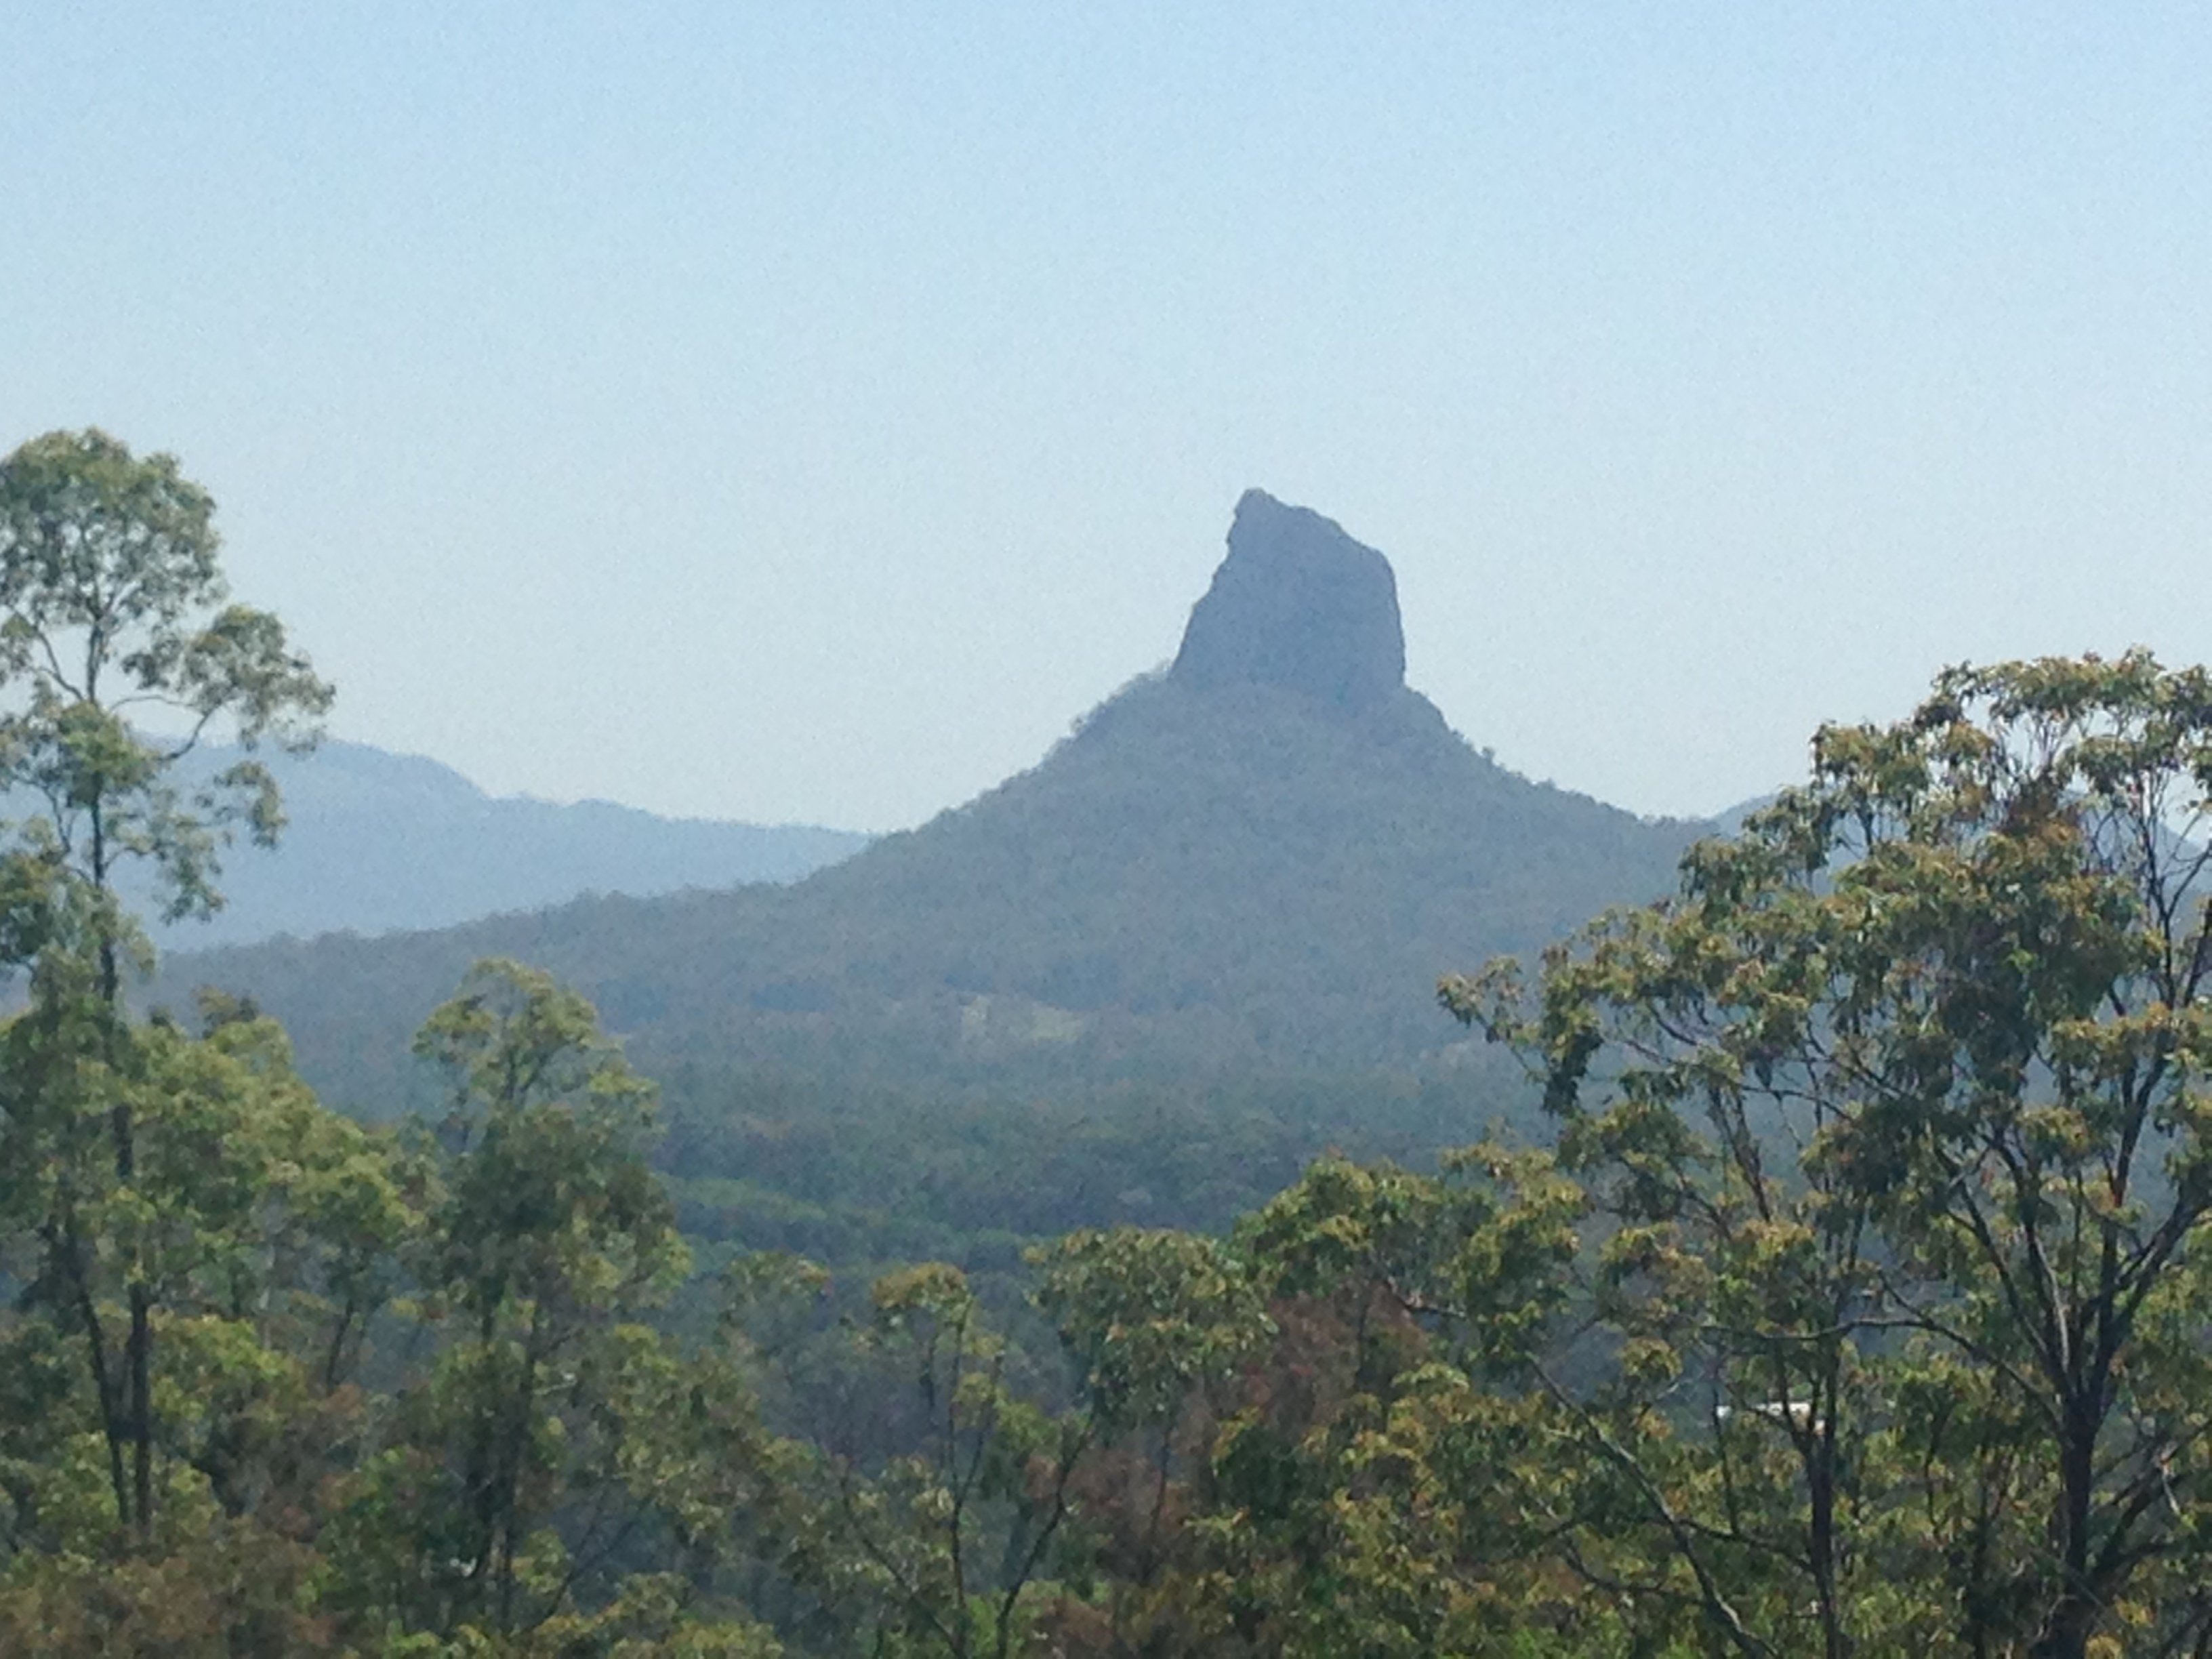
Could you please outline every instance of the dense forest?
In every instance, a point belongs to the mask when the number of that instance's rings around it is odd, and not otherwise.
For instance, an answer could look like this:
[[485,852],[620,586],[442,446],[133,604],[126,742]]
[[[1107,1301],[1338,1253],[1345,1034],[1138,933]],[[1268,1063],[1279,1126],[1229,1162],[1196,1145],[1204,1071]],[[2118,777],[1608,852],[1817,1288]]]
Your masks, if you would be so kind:
[[[135,996],[152,956],[123,893],[150,890],[171,920],[212,909],[231,839],[276,840],[283,811],[262,748],[311,744],[333,695],[271,615],[229,601],[205,495],[172,461],[88,431],[36,438],[0,462],[0,761],[24,811],[0,854],[0,954],[19,982],[0,1054],[0,1651],[62,1654],[534,1656],[1730,1656],[2212,1654],[2208,1229],[2212,1206],[2212,928],[2201,819],[2212,784],[2212,676],[2133,654],[1949,670],[1905,721],[1822,730],[1808,781],[1680,855],[1672,888],[1402,994],[1525,1079],[1525,1095],[1463,1089],[1449,1068],[1327,1075],[1224,1062],[1172,1089],[1139,1066],[1107,1069],[1080,1110],[938,1079],[937,1155],[905,1157],[883,1070],[763,1069],[745,1111],[738,1049],[684,1066],[613,1042],[582,992],[512,955],[464,963],[386,1066],[437,1080],[395,1120],[340,1112],[302,1076],[283,1023],[245,994]],[[1354,1086],[1379,1087],[1372,1141],[1307,1156]],[[180,769],[202,735],[220,730],[240,753],[213,775]],[[1119,1218],[1062,1227],[1086,1182]],[[186,735],[149,735],[150,702]]]

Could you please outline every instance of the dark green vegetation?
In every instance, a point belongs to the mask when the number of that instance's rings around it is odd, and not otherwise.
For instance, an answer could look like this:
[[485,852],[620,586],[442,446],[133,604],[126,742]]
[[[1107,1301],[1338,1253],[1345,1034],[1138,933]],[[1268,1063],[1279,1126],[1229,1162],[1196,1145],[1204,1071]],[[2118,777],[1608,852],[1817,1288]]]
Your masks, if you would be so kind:
[[683,1151],[670,1167],[724,1183],[685,1193],[703,1225],[757,1243],[849,1239],[861,1255],[960,1233],[1033,1236],[1117,1218],[1221,1225],[1327,1146],[1413,1157],[1524,1101],[1515,1078],[1436,1012],[1429,992],[1440,971],[1493,953],[1529,951],[1608,904],[1663,891],[1692,826],[1653,823],[1515,775],[1473,750],[1406,685],[1389,565],[1329,522],[1254,494],[1241,506],[1228,556],[1173,672],[1138,680],[1094,712],[1038,766],[971,803],[791,888],[590,901],[421,936],[274,945],[180,958],[160,994],[182,1007],[199,983],[252,998],[291,1030],[303,1073],[328,1097],[373,1117],[426,1103],[427,1080],[405,1060],[407,1036],[477,957],[500,955],[540,963],[591,997],[641,1067],[660,1080]]
[[[1032,1109],[1033,1161],[950,1197],[940,1224],[973,1265],[921,1259],[927,1236],[823,1241],[910,1258],[836,1276],[799,1255],[706,1237],[708,1176],[672,1191],[651,1165],[656,1095],[574,989],[512,960],[470,967],[408,1047],[437,1091],[423,1116],[379,1131],[329,1109],[294,1071],[282,1027],[234,997],[209,996],[193,1024],[133,1015],[119,989],[137,941],[113,885],[119,859],[149,864],[176,911],[211,905],[223,829],[271,833],[276,801],[251,759],[203,796],[121,717],[128,697],[160,696],[240,738],[307,742],[329,695],[270,617],[224,602],[203,495],[97,434],[57,434],[0,462],[6,781],[45,801],[0,850],[0,955],[29,982],[0,1053],[0,1651],[74,1655],[374,1655],[462,1659],[1492,1655],[1518,1657],[2212,1655],[2212,1005],[2211,676],[2130,656],[1953,670],[1906,722],[1820,732],[1812,780],[1682,858],[1674,896],[1433,988],[1445,1010],[1526,1066],[1542,1109],[1520,1141],[1286,1165],[1298,1103],[1267,1083],[1208,1102],[1203,1124],[1131,1071],[1112,1121]],[[881,1109],[821,1098],[777,1118],[679,1123],[663,1155],[764,1191],[884,1183]],[[1156,1224],[1079,1228],[1015,1254],[1053,1215],[1008,1191],[1081,1176],[1110,1150],[1158,1182]],[[1195,1228],[1207,1169],[1243,1158],[1273,1190],[1218,1231]],[[1012,1149],[1012,1109],[970,1104],[977,1164]],[[1021,1218],[975,1248],[989,1201]],[[1400,1121],[1446,1109],[1407,1083]]]
[[[836,830],[666,818],[600,801],[563,805],[492,796],[439,763],[354,744],[325,740],[311,757],[270,757],[286,806],[283,858],[238,860],[227,875],[225,908],[216,915],[161,931],[161,942],[171,950],[246,943],[283,934],[301,938],[342,930],[368,934],[448,926],[496,912],[535,910],[590,892],[657,893],[797,879],[866,845],[867,836]],[[188,781],[216,773],[237,757],[218,744],[184,763]]]
[[349,1057],[393,1049],[471,959],[494,952],[542,962],[585,988],[654,1066],[774,1067],[873,1080],[1049,1085],[1088,1079],[1417,1065],[1455,1041],[1425,996],[1438,971],[1474,951],[1531,949],[1608,902],[1661,891],[1689,834],[1519,779],[1468,749],[1415,693],[1357,714],[1266,684],[1195,691],[1169,678],[1138,683],[1106,704],[1037,768],[914,832],[894,836],[791,888],[580,902],[537,915],[501,917],[427,936],[276,944],[182,959],[174,976],[250,995],[288,1021],[310,1075],[374,1107],[394,1101],[392,1088]]

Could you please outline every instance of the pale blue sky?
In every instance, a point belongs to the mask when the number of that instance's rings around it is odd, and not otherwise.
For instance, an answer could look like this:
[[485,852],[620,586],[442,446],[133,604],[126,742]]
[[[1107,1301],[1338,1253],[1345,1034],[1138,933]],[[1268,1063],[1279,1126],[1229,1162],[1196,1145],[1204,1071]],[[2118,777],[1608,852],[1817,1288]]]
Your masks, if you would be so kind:
[[1649,812],[1710,810],[1794,775],[1819,719],[1899,714],[1946,660],[2148,643],[2174,660],[2212,659],[2212,12],[2193,7],[1411,6],[14,5],[0,21],[0,449],[46,428],[94,422],[180,458],[219,497],[238,590],[280,611],[339,686],[338,732],[447,760],[495,790],[610,797],[666,811],[884,828],[913,823],[1030,763],[1091,703],[1170,653],[1247,484],[1317,507],[1392,556],[1407,619],[1410,680],[1509,764]]

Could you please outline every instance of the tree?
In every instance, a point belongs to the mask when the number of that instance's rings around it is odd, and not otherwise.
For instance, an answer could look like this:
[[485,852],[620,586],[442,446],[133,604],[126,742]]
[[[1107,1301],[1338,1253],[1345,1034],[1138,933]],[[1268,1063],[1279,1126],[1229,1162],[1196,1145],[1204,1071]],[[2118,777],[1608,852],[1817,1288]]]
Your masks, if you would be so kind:
[[[11,703],[0,718],[0,783],[35,798],[45,810],[15,825],[18,848],[102,894],[112,894],[115,872],[130,860],[151,866],[164,918],[177,920],[219,908],[220,850],[241,826],[258,844],[272,844],[283,823],[272,777],[251,754],[264,739],[312,748],[334,694],[290,645],[274,615],[228,600],[210,499],[166,453],[140,459],[105,432],[50,433],[24,444],[0,463],[0,687]],[[231,736],[247,756],[188,798],[173,781],[173,768],[211,733]],[[100,994],[112,1004],[119,988],[122,918],[112,915],[99,943]],[[139,723],[151,717],[170,728],[161,735]]]
[[1066,1589],[1046,1613],[1058,1653],[1205,1651],[1225,1622],[1189,1586],[1204,1577],[1187,1523],[1199,1500],[1213,1425],[1231,1413],[1242,1374],[1263,1352],[1273,1328],[1245,1267],[1218,1239],[1164,1229],[1081,1230],[1030,1255],[1039,1273],[1036,1304],[1053,1321],[1085,1407],[1085,1445],[1071,1495],[1073,1520],[1065,1546]]
[[441,1181],[429,1199],[414,1265],[420,1311],[439,1346],[397,1401],[393,1431],[356,1476],[332,1549],[351,1582],[337,1598],[368,1629],[383,1621],[517,1653],[559,1630],[581,1652],[589,1632],[616,1635],[689,1587],[647,1571],[651,1559],[692,1565],[751,1504],[768,1452],[750,1391],[731,1368],[687,1354],[641,1322],[689,1270],[668,1197],[642,1157],[653,1093],[603,1035],[589,1001],[532,968],[497,959],[481,963],[422,1027],[416,1050],[444,1070],[453,1085]]
[[[27,1311],[0,1313],[0,1382],[6,1419],[0,1453],[0,1650],[66,1652],[287,1652],[302,1650],[319,1571],[312,1539],[325,1507],[325,1477],[343,1470],[368,1414],[354,1378],[366,1324],[394,1285],[398,1252],[412,1224],[406,1165],[380,1137],[321,1106],[292,1071],[286,1043],[273,1023],[222,1008],[201,1036],[158,1019],[136,1034],[132,1095],[137,1163],[130,1182],[115,1180],[104,1126],[96,1117],[33,1158],[13,1135],[0,1149],[0,1210],[63,1218],[76,1252],[11,1240],[5,1266],[20,1275]],[[89,1380],[64,1362],[77,1332],[48,1310],[73,1312],[82,1327],[104,1331],[128,1284],[143,1285],[156,1316],[149,1506],[125,1560],[107,1547],[115,1530],[115,1378]],[[57,1042],[34,1010],[0,1030],[0,1108],[12,1127],[26,1099],[47,1094]]]
[[1075,1373],[1087,1428],[1054,1589],[1038,1619],[1054,1653],[1279,1656],[1617,1653],[1619,1625],[1601,1604],[1579,1605],[1550,1547],[1558,1413],[1525,1384],[1533,1358],[1548,1348],[1567,1290],[1583,1196],[1542,1155],[1486,1144],[1444,1154],[1433,1174],[1325,1158],[1223,1240],[1133,1227],[1077,1233],[1038,1255],[1038,1306],[1052,1317]]
[[[1689,1335],[1722,1362],[1703,1421],[1787,1435],[1806,1480],[1859,1413],[1858,1445],[1897,1455],[1856,1504],[1832,1506],[1826,1559],[1856,1588],[1833,1605],[1832,1651],[1845,1650],[1903,1573],[1949,1587],[1960,1647],[2075,1658],[2124,1632],[2131,1651],[2204,1652],[2212,1639],[2203,1516],[2212,1476],[2207,1219],[2212,1213],[2212,675],[2166,670],[2141,653],[1949,670],[1910,719],[1889,726],[1825,727],[1814,740],[1813,779],[1750,820],[1741,837],[1693,848],[1676,899],[1607,918],[1547,954],[1533,992],[1510,963],[1439,987],[1446,1007],[1524,1053],[1540,1071],[1571,1164],[1603,1173],[1615,1194],[1622,1279],[1697,1262],[1747,1294],[1679,1299]],[[1708,1572],[1720,1556],[1696,1516],[1677,1516],[1680,1554]],[[1861,1405],[1844,1384],[1870,1350],[1886,1370]],[[1637,1461],[1649,1514],[1674,1501]],[[1712,1259],[1713,1241],[1734,1241],[1737,1260]]]
[[[33,809],[15,823],[0,870],[6,966],[28,966],[49,1045],[43,1073],[53,1088],[10,1103],[11,1156],[37,1159],[74,1141],[91,1114],[105,1115],[115,1182],[127,1189],[137,1175],[134,1093],[140,1058],[121,1006],[122,965],[144,945],[114,891],[117,871],[132,861],[149,866],[166,918],[206,915],[219,905],[220,849],[240,827],[266,845],[282,828],[281,804],[271,777],[250,753],[265,738],[311,745],[332,696],[270,614],[228,601],[209,496],[165,454],[140,459],[108,434],[92,429],[36,437],[0,461],[0,792]],[[77,1297],[56,1310],[77,1331],[101,1401],[118,1517],[145,1530],[153,1501],[152,1285],[133,1275],[124,1287],[128,1332],[116,1354],[96,1300]],[[64,1192],[53,1210],[26,1219],[45,1243],[47,1285],[82,1285],[97,1277],[80,1206]],[[227,729],[248,755],[189,798],[173,781],[174,764],[216,729]],[[154,736],[149,719],[177,727],[173,736]]]
[[[811,1501],[805,1504],[788,1561],[799,1581],[820,1598],[854,1647],[887,1656],[943,1656],[943,1659],[1005,1659],[1028,1650],[1039,1577],[1069,1515],[1072,1474],[1091,1435],[1084,1413],[1052,1415],[1016,1391],[1008,1371],[1018,1353],[990,1323],[962,1271],[934,1261],[886,1273],[869,1286],[870,1321],[848,1333],[848,1365],[876,1369],[887,1388],[876,1402],[895,1437],[888,1454],[872,1458],[829,1447],[811,1461]],[[740,1295],[755,1288],[738,1275],[731,1288]]]

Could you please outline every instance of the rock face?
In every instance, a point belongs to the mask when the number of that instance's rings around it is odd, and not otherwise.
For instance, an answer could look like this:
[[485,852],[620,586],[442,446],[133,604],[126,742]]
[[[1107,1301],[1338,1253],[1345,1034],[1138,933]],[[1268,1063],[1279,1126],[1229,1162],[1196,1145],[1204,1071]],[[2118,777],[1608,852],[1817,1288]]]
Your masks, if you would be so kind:
[[1228,554],[1193,612],[1172,671],[1173,678],[1200,688],[1252,682],[1285,685],[1348,708],[1367,708],[1402,689],[1406,659],[1393,571],[1382,554],[1354,540],[1329,519],[1252,489],[1238,502],[1228,539]]

